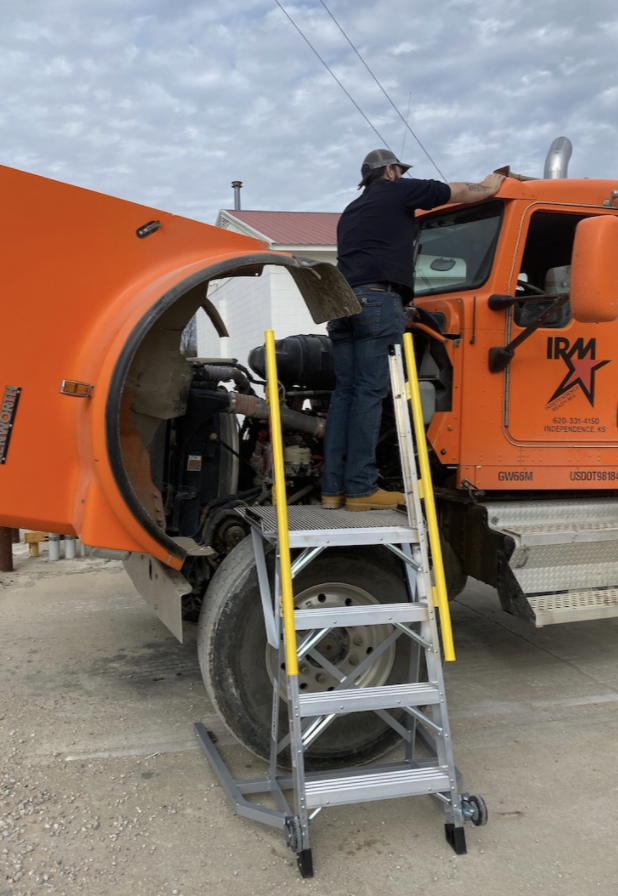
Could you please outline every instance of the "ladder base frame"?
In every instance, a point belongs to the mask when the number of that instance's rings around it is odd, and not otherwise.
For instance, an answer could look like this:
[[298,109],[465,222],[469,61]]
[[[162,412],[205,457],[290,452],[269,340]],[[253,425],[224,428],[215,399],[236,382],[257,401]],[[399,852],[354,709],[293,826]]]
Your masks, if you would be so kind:
[[[299,822],[285,796],[285,791],[294,791],[293,771],[279,772],[270,769],[265,777],[238,779],[232,776],[212,737],[201,722],[195,722],[194,729],[197,739],[223,790],[235,814],[281,830],[285,836],[286,843],[296,854],[299,870],[303,878],[313,877],[313,862],[311,849],[303,848],[293,832]],[[306,772],[306,783],[348,777],[353,780],[359,773],[408,771],[434,768],[438,757],[434,737],[417,722],[416,729],[417,739],[429,754],[426,758],[410,761],[405,759],[345,768],[331,771]],[[445,823],[446,839],[457,855],[466,853],[465,830],[452,823]],[[442,810],[451,803],[449,791],[426,792]],[[280,809],[275,809],[247,799],[247,796],[269,794]],[[458,792],[461,786],[462,778],[460,771],[455,767]],[[379,799],[395,799],[401,796],[386,796]],[[324,807],[317,807],[312,814],[316,814]],[[359,801],[353,800],[347,806]]]

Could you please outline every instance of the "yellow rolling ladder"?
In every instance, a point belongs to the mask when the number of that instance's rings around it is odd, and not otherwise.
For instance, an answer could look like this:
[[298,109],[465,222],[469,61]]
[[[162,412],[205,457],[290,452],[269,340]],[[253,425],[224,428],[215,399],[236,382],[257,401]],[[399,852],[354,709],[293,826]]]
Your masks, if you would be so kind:
[[[274,675],[270,762],[264,778],[234,780],[204,727],[198,723],[194,730],[236,813],[282,829],[304,877],[313,875],[310,823],[324,807],[429,794],[444,808],[446,838],[457,854],[466,853],[464,823],[485,824],[488,814],[482,797],[459,793],[458,773],[454,764],[441,660],[437,607],[445,660],[455,659],[449,610],[411,334],[404,335],[404,352],[408,376],[406,383],[401,348],[393,347],[389,363],[406,498],[406,510],[358,513],[307,506],[287,506],[274,336],[273,331],[266,331],[266,351],[276,506],[245,509],[244,514],[251,526],[268,642],[276,655],[275,670],[284,658],[289,735],[279,741],[280,680]],[[409,598],[406,602],[303,609],[294,605],[293,578],[324,550],[345,545],[382,545],[402,560]],[[404,756],[395,760],[322,772],[305,772],[304,752],[337,717],[354,712],[375,712],[402,736]],[[316,649],[330,631],[357,626],[385,626],[385,638],[377,648],[345,676]],[[399,637],[410,643],[409,673],[405,682],[375,687],[357,686],[361,677]],[[303,694],[299,688],[299,662],[306,657],[323,666],[339,683],[328,691]],[[265,550],[276,547],[275,577],[273,586],[266,571]],[[270,794],[276,808],[259,804],[248,798],[256,794]],[[280,755],[289,750],[291,772],[280,772]],[[414,446],[416,441],[419,471],[418,478]],[[430,554],[433,560],[434,585],[431,575]],[[293,790],[293,799],[289,801],[285,792]],[[291,550],[298,551],[292,563]],[[419,674],[424,665],[426,677]]]

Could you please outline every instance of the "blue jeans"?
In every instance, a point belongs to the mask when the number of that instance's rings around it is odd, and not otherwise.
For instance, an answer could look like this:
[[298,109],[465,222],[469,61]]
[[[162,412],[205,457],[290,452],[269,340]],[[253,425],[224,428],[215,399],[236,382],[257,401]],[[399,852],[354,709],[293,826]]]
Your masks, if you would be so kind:
[[374,494],[377,489],[378,471],[375,464],[375,452],[379,434],[383,400],[390,388],[388,346],[401,343],[405,325],[402,301],[399,295],[362,285],[353,290],[362,306],[361,312],[346,318],[329,321],[328,330],[333,346],[336,387],[332,397],[327,419],[325,437],[325,460],[321,495],[330,496],[344,494],[349,497],[364,497]]

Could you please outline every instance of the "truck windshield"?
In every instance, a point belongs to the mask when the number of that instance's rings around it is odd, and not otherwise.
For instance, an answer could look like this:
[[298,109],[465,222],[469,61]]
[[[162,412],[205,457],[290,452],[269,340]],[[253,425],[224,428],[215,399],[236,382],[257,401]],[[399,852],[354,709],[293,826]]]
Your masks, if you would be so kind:
[[415,296],[420,296],[479,287],[487,278],[490,272],[503,214],[503,202],[493,201],[458,209],[451,212],[443,212],[438,216],[420,219],[417,241],[417,255],[415,267]]

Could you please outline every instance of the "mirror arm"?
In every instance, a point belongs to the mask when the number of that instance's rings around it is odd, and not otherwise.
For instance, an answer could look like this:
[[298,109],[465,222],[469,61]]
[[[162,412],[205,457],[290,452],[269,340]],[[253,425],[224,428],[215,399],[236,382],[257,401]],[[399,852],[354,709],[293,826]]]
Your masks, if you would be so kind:
[[556,298],[556,294],[547,294],[540,291],[534,295],[522,296],[513,296],[506,294],[493,294],[488,297],[488,306],[490,310],[499,311],[510,307],[516,304],[533,303]]
[[569,293],[557,295],[554,301],[549,307],[536,321],[521,332],[518,336],[505,346],[492,347],[489,351],[488,358],[488,364],[490,372],[494,373],[504,371],[514,356],[516,348],[525,341],[550,318],[559,309],[569,300]]

